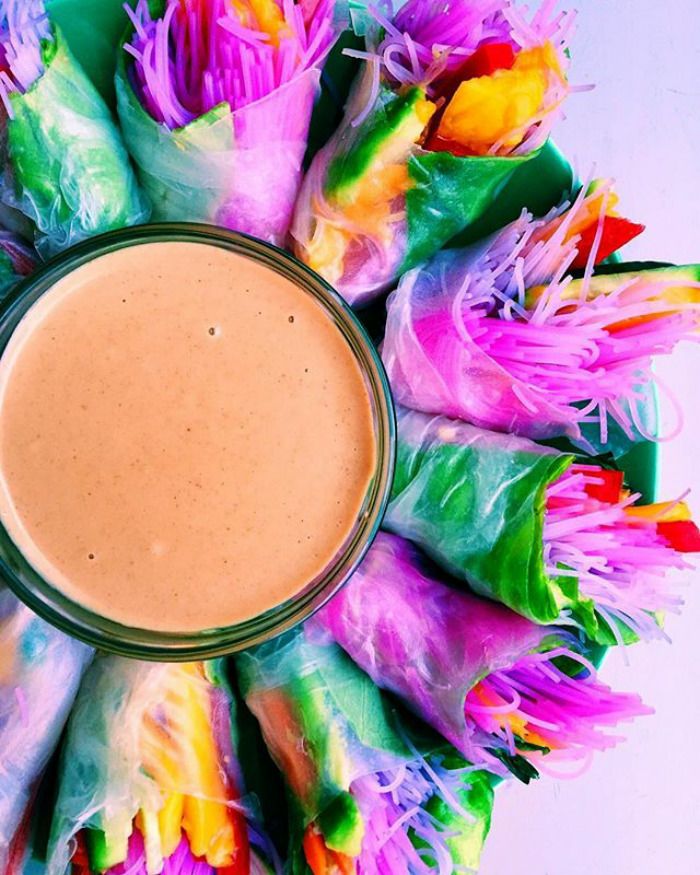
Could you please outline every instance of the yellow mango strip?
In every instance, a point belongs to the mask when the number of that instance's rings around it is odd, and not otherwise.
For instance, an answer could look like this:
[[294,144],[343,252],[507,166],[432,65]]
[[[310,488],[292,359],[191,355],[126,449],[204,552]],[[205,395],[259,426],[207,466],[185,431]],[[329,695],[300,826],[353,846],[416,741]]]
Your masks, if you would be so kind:
[[686,502],[679,501],[677,502],[664,502],[647,505],[631,506],[625,509],[625,513],[629,516],[645,520],[650,520],[654,522],[670,522],[687,521],[691,520],[691,512]]
[[182,716],[188,720],[187,733],[187,742],[182,751],[187,787],[195,788],[201,797],[185,794],[183,816],[183,827],[189,839],[192,852],[195,856],[205,857],[210,865],[217,868],[231,865],[236,847],[232,819],[233,815],[226,803],[233,796],[225,783],[219,766],[217,750],[210,719],[210,703],[207,683],[200,664],[181,665],[182,690],[186,703]]
[[146,861],[146,868],[148,875],[156,875],[162,871],[164,860],[164,855],[161,840],[157,813],[142,808],[136,815],[135,824],[143,838]]
[[238,815],[230,810],[226,803],[232,795],[225,785],[218,763],[218,754],[210,720],[208,686],[200,664],[189,664],[172,668],[172,676],[163,704],[167,718],[166,726],[150,714],[144,715],[140,743],[143,768],[167,795],[157,818],[162,847],[173,850],[163,851],[171,854],[179,842],[182,828],[187,833],[193,855],[204,857],[215,868],[231,865],[236,847],[234,820]]
[[512,69],[498,69],[492,75],[476,77],[462,82],[445,110],[437,131],[440,138],[458,143],[475,155],[485,155],[498,143],[506,151],[515,147],[522,141],[529,122],[542,112],[552,73],[564,80],[555,50],[550,41],[541,46],[517,53]]
[[165,792],[174,792],[183,785],[185,778],[181,765],[181,750],[178,742],[151,714],[145,714],[143,720],[140,741],[140,747],[141,759],[144,770]]
[[[352,239],[350,232],[324,219],[318,218],[316,222],[316,227],[313,235],[307,244],[304,258],[308,265],[333,285],[337,284],[343,275],[345,255]],[[318,204],[315,209],[318,216]]]
[[281,10],[275,0],[232,0],[232,5],[243,25],[269,34],[271,43],[277,46],[281,36],[285,35],[282,31],[288,31],[288,27]]
[[[649,301],[663,301],[674,307],[687,304],[700,304],[700,285],[688,285],[678,284],[665,287]],[[586,300],[591,301],[603,295],[609,294],[617,288],[610,280],[610,276],[603,275],[591,277],[587,291]],[[676,310],[672,309],[667,311],[657,312],[612,324],[606,327],[610,331],[616,331],[646,322],[672,315]],[[561,290],[560,297],[562,302],[580,299],[582,280],[575,280]],[[525,309],[532,309],[542,295],[549,287],[545,285],[538,285],[527,290],[525,298]],[[634,278],[632,273],[628,279]]]
[[[588,194],[577,209],[578,216],[572,218],[564,238],[565,242],[578,235],[593,224],[598,222],[605,202],[605,216],[616,216],[615,208],[619,202],[619,197],[610,190],[597,192],[592,183],[588,190]],[[569,216],[569,210],[549,221],[533,233],[530,239],[531,246],[542,240],[549,240]]]
[[180,793],[172,793],[166,799],[158,814],[159,829],[163,854],[166,858],[173,854],[178,846],[181,839],[182,829],[182,822],[184,811],[184,795]]

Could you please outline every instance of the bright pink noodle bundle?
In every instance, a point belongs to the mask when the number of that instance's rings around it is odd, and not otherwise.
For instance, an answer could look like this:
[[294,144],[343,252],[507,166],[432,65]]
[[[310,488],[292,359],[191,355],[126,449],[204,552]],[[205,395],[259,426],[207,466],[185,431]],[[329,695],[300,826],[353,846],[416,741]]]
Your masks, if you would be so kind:
[[545,749],[557,760],[574,760],[589,757],[594,750],[606,750],[622,740],[621,736],[610,735],[605,730],[638,716],[652,713],[635,694],[614,692],[598,679],[595,669],[585,657],[565,647],[546,652],[530,654],[521,658],[511,667],[493,671],[468,693],[465,704],[466,725],[478,736],[484,735],[499,739],[512,756],[517,752],[540,763],[541,751],[531,751],[523,748],[522,743]]
[[392,19],[390,10],[373,5],[369,10],[381,32],[370,39],[371,53],[381,62],[385,76],[395,83],[403,85],[428,84],[442,73],[455,70],[485,41],[510,42],[510,28],[504,12],[507,3],[500,0],[409,0]]
[[[639,412],[648,399],[648,387],[656,382],[652,369],[654,356],[671,353],[680,340],[699,340],[700,304],[691,301],[670,303],[665,298],[680,282],[655,272],[633,272],[604,294],[589,295],[597,246],[592,251],[578,292],[572,297],[569,288],[580,235],[570,232],[573,225],[600,197],[600,224],[607,205],[599,191],[594,195],[581,194],[574,202],[537,221],[527,213],[488,240],[469,248],[441,253],[428,265],[407,275],[389,302],[384,358],[398,400],[412,408],[461,418],[485,428],[512,432],[537,439],[566,434],[579,440],[583,423],[598,423],[601,444],[608,441],[608,419],[614,420],[629,439],[656,439]],[[700,289],[700,282],[683,283],[691,289]],[[536,298],[527,293],[537,286]]]
[[154,19],[150,14],[147,0],[141,0],[133,12],[127,8],[134,26],[134,37],[125,48],[134,58],[132,81],[144,107],[155,119],[171,128],[181,127],[225,101],[234,111],[264,98],[322,60],[334,40],[332,0],[321,0],[308,15],[304,7],[290,0],[279,3],[284,21],[276,42],[270,34],[256,28],[255,24],[243,21],[232,4],[226,0],[168,0],[163,17]]
[[594,466],[575,465],[548,489],[544,528],[545,562],[549,575],[569,577],[577,580],[580,596],[593,600],[597,614],[603,618],[613,635],[622,643],[621,627],[646,640],[665,636],[655,616],[660,612],[677,611],[682,603],[677,591],[676,573],[693,567],[657,531],[657,520],[652,517],[635,516],[626,512],[640,496],[631,494],[615,502],[601,501],[589,494],[586,489],[600,481],[600,469]]
[[0,96],[8,113],[12,117],[13,113],[8,95],[16,92],[25,93],[44,72],[41,50],[42,40],[52,40],[52,31],[46,12],[43,0],[1,0],[0,5]]

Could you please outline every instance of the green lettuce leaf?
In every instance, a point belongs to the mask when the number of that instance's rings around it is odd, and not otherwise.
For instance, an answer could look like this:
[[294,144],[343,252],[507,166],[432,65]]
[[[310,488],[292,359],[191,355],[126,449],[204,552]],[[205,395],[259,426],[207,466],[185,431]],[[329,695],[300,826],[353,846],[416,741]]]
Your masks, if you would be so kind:
[[46,41],[42,48],[45,71],[27,92],[10,94],[14,117],[7,122],[6,169],[3,187],[3,200],[25,214],[34,223],[38,249],[44,255],[50,255],[86,237],[145,221],[148,213],[119,132],[105,103],[67,47],[60,30],[56,28],[54,41]]

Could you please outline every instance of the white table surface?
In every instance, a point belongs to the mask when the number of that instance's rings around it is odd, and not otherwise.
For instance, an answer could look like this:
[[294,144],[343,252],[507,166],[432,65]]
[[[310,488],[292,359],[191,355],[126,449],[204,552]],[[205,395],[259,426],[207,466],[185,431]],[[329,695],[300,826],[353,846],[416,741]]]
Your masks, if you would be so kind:
[[[700,860],[696,839],[700,833],[700,766],[695,737],[700,718],[700,575],[691,575],[684,613],[667,621],[673,644],[640,645],[630,650],[628,666],[617,652],[608,658],[602,676],[615,687],[639,691],[657,713],[627,727],[627,743],[598,756],[587,774],[571,782],[544,778],[528,788],[514,783],[499,789],[491,837],[484,853],[481,875],[698,875]],[[645,234],[626,249],[627,256],[683,262],[700,261],[700,149],[700,0],[573,0],[580,14],[573,46],[573,82],[597,84],[594,91],[573,96],[555,138],[583,176],[595,164],[597,174],[615,177],[624,214],[647,225]],[[661,495],[672,498],[691,486],[690,504],[700,516],[700,347],[690,346],[659,365],[658,372],[684,404],[685,428],[682,435],[661,448]]]

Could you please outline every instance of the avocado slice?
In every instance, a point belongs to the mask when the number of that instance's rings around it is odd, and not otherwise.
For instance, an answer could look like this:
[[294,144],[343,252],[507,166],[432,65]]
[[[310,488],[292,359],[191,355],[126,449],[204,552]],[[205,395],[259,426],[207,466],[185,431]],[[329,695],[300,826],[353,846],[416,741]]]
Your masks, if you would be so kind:
[[336,156],[328,167],[325,189],[327,197],[332,197],[342,206],[351,204],[357,195],[364,177],[372,172],[392,163],[399,163],[421,137],[435,109],[435,105],[426,99],[424,89],[413,87],[400,94],[390,97],[383,105],[383,111],[373,111],[360,128],[354,141],[348,150]]
[[125,861],[128,854],[128,845],[129,835],[113,833],[108,836],[103,830],[90,828],[85,830],[85,834],[90,867],[93,872],[103,872]]
[[[644,277],[649,279],[677,283],[677,285],[670,286],[663,292],[663,299],[670,304],[688,302],[700,303],[700,289],[687,287],[691,284],[700,282],[700,264],[691,265],[654,267],[649,269],[637,269],[625,270],[623,265],[615,265],[614,271],[595,274],[590,278],[587,299],[591,300],[603,295],[608,295],[617,289],[620,285],[633,279]],[[584,278],[572,280],[562,292],[562,301],[579,299]],[[525,305],[528,309],[534,306],[546,287],[537,285],[526,293]]]
[[318,826],[324,838],[326,846],[331,850],[339,852],[351,857],[356,857],[360,854],[364,835],[364,822],[356,801],[349,792],[343,792],[336,797],[324,810],[317,819]]

